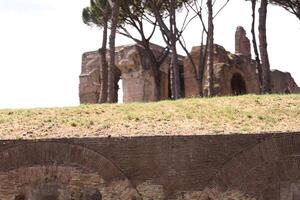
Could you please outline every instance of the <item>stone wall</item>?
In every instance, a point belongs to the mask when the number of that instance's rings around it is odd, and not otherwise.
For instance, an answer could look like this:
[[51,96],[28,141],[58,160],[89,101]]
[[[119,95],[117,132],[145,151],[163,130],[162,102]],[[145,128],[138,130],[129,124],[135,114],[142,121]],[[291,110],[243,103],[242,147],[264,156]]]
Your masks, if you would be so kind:
[[83,54],[82,59],[82,66],[80,78],[79,92],[80,102],[85,103],[97,103],[98,101],[100,89],[100,70],[99,65],[100,67],[101,59],[99,54],[96,50],[92,52],[88,52]]
[[0,152],[0,199],[11,200],[17,199],[36,200],[86,200],[115,199],[140,199],[140,196],[122,172],[110,161],[102,155],[83,146],[71,144],[62,141],[58,142],[49,141],[47,142],[31,142],[19,143]]
[[251,47],[250,40],[247,38],[245,29],[243,27],[239,26],[238,26],[236,30],[235,37],[235,54],[239,55],[243,55],[250,59],[251,59]]
[[[83,54],[82,59],[82,64],[81,73],[79,77],[80,81],[79,88],[79,92],[80,102],[82,103],[89,104],[93,104],[98,103],[99,95],[100,95],[101,81],[102,78],[100,73],[102,69],[101,66],[101,57],[98,51],[90,51],[92,52],[87,52]],[[116,94],[114,95],[118,96],[117,91],[118,93],[118,82],[120,79],[121,74],[119,70],[117,69],[116,68],[115,75],[115,83],[114,83],[116,90]],[[109,56],[108,59],[109,61]]]
[[154,91],[155,91],[156,86],[154,78],[151,64],[147,56],[143,56],[145,53],[143,49],[137,45],[132,46],[125,46],[118,49],[118,52],[117,66],[120,70],[122,75],[123,87],[123,94],[124,92],[123,101],[126,102],[141,102],[154,101],[156,100]]
[[275,70],[271,71],[271,82],[272,90],[274,93],[285,94],[296,93],[300,93],[300,88],[298,87],[290,73],[286,72],[282,72],[278,70]]
[[[154,77],[153,64],[150,60],[146,51],[140,45],[134,44],[130,45],[120,46],[116,48],[116,55],[115,64],[117,68],[116,74],[116,80],[115,84],[117,88],[118,80],[122,79],[123,87],[123,102],[145,102],[169,99],[170,95],[170,79],[169,68],[171,60],[169,54],[161,64],[159,70],[160,81],[158,86],[156,84]],[[97,103],[99,96],[101,84],[101,77],[99,72],[102,70],[101,65],[101,58],[98,52],[94,51],[95,52],[88,52],[83,54],[82,61],[82,68],[80,78],[79,94],[81,103]],[[156,57],[161,57],[165,49],[157,45],[151,44],[151,48]],[[183,71],[183,57],[178,55],[179,59],[178,60],[180,71]],[[157,87],[160,89],[160,99],[157,99],[156,90]],[[108,59],[109,55],[107,55]]]
[[[214,80],[214,90],[215,94],[220,96],[229,95],[246,94],[250,93],[254,94],[258,94],[260,90],[258,76],[256,72],[256,68],[255,63],[251,58],[251,47],[249,39],[246,36],[246,31],[241,27],[237,27],[235,38],[235,46],[236,50],[235,55],[225,50],[225,48],[219,45],[215,44],[214,49],[214,66],[213,70],[214,74],[213,78]],[[208,86],[207,83],[207,64],[205,61],[202,83],[202,89],[199,85],[199,78],[198,81],[195,75],[195,71],[199,73],[200,62],[200,58],[201,46],[192,48],[191,55],[196,66],[196,70],[188,57],[184,60],[185,78],[185,86],[186,96],[190,97],[198,95],[200,90],[205,96],[207,93]],[[242,79],[238,82],[234,82],[233,77],[238,76]],[[205,46],[201,48],[204,53]]]
[[[213,70],[214,72],[214,87],[215,95],[223,96],[225,95],[229,96],[231,95],[235,95],[232,89],[232,79],[234,75],[238,74],[242,79],[245,84],[246,94],[250,93],[255,94],[259,94],[259,83],[257,73],[256,74],[255,62],[248,58],[247,56],[241,55],[232,54],[219,45],[214,45],[214,62],[215,62]],[[184,62],[185,82],[185,88],[186,96],[190,97],[199,95],[199,83],[195,76],[194,69],[190,60],[191,59],[186,58]],[[200,47],[194,47],[191,52],[191,55],[196,65],[196,70],[199,70],[200,51]],[[207,94],[207,66],[205,63],[203,78],[202,82],[203,88],[202,88],[204,95]]]
[[94,138],[30,141],[1,141],[0,150],[0,199],[12,200],[23,195],[26,199],[34,199],[44,200],[51,197],[55,199],[87,199],[91,196],[106,199],[182,199],[223,200],[227,199],[286,200],[290,200],[299,194],[300,186],[300,133],[279,134],[219,135],[155,137],[120,138]]
[[[160,80],[157,84],[154,77],[154,68],[157,67],[149,58],[149,56],[143,47],[137,44],[122,46],[116,48],[116,58],[115,63],[118,69],[116,73],[115,87],[121,78],[123,82],[123,102],[144,102],[170,99],[170,66],[171,60],[169,55],[159,67],[158,72]],[[249,40],[243,27],[237,27],[235,38],[235,54],[230,53],[222,46],[214,44],[214,91],[217,96],[231,95],[260,94],[260,86],[255,61],[251,59],[251,45]],[[182,92],[182,97],[194,97],[202,94],[206,95],[208,87],[207,82],[207,65],[205,60],[203,68],[203,76],[201,81],[200,68],[200,47],[193,47],[190,54],[195,65],[195,67],[189,57],[185,57],[179,56],[179,63]],[[97,103],[100,90],[100,80],[101,62],[98,52],[88,52],[83,55],[82,68],[82,72],[80,76],[80,103]],[[272,88],[274,93],[300,93],[300,89],[295,82],[289,73],[286,73],[276,70],[271,73]],[[165,49],[157,45],[151,44],[150,47],[157,59]],[[201,51],[204,54],[205,45]],[[158,98],[158,90],[160,93],[160,98]]]

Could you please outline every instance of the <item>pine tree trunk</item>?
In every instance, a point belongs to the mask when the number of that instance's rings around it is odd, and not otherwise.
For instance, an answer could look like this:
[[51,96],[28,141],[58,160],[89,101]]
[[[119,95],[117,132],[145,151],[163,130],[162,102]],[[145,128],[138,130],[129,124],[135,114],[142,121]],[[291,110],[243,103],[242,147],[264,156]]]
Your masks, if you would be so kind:
[[251,29],[252,37],[252,41],[255,55],[256,65],[257,70],[259,79],[260,87],[261,89],[262,83],[262,74],[261,63],[259,54],[257,45],[255,29],[256,14],[256,0],[251,0],[252,6],[252,24]]
[[208,14],[208,45],[208,58],[207,71],[208,89],[208,94],[206,94],[210,97],[214,95],[214,82],[213,77],[214,71],[213,73],[214,61],[214,34],[213,15],[213,9],[212,0],[207,0]]
[[108,97],[107,99],[108,103],[116,103],[117,101],[117,92],[115,76],[116,69],[115,62],[115,42],[117,27],[118,23],[119,7],[119,0],[115,0],[111,2],[112,13],[111,24],[111,31],[109,40],[110,52],[110,60],[108,70]]
[[144,39],[143,42],[143,47],[144,47],[146,52],[149,57],[151,64],[154,77],[155,83],[155,90],[154,92],[155,100],[159,101],[160,99],[161,94],[160,89],[161,89],[160,84],[160,74],[159,70],[160,66],[158,63],[156,58],[150,46],[150,42]]
[[178,64],[178,59],[177,50],[175,46],[174,48],[174,43],[171,47],[172,52],[171,57],[171,61],[170,72],[171,74],[170,79],[172,91],[172,99],[176,100],[177,99],[181,98],[181,93],[180,76]]
[[104,11],[103,16],[104,25],[103,26],[103,31],[102,46],[100,50],[101,62],[101,66],[99,70],[100,70],[101,76],[101,86],[100,90],[98,103],[105,103],[107,102],[108,90],[108,68],[106,56],[107,42],[108,23],[108,6],[110,5],[107,5]]
[[[157,22],[161,32],[166,42],[170,49],[172,54],[171,58],[170,71],[170,78],[171,98],[174,99],[178,98],[178,93],[180,94],[181,93],[179,92],[174,92],[178,90],[178,88],[180,92],[180,83],[176,85],[176,82],[180,81],[179,75],[178,62],[178,57],[177,53],[176,46],[177,39],[176,32],[172,31],[174,25],[175,31],[176,29],[176,18],[174,18],[176,5],[172,8],[171,4],[174,4],[175,0],[168,0],[169,3],[170,1],[170,11],[169,9],[170,15],[170,27],[167,27],[160,12],[159,11],[159,7],[156,3],[161,4],[158,2],[154,1],[150,1],[150,6],[153,11],[154,16]],[[159,68],[153,69],[153,70],[156,77],[156,81],[160,81]],[[160,84],[156,84],[158,85],[158,90],[160,90]],[[160,91],[156,93],[160,96]],[[157,66],[159,67],[162,63],[161,63]],[[178,74],[178,76],[176,79],[176,74]],[[176,86],[179,85],[179,88]]]
[[268,54],[267,45],[266,26],[267,12],[268,0],[261,0],[261,3],[259,11],[259,36],[260,46],[260,50],[262,65],[262,91],[264,94],[269,93],[271,93],[270,72],[270,67]]
[[178,62],[178,57],[176,45],[177,41],[177,35],[176,18],[176,14],[175,9],[176,11],[176,2],[175,0],[171,0],[170,11],[170,23],[171,39],[171,43],[170,48],[172,52],[171,57],[171,61],[170,72],[171,74],[170,79],[172,91],[172,98],[176,100],[177,99],[181,98],[180,77]]
[[[203,29],[202,33],[200,49],[199,60],[199,69],[197,73],[198,80],[199,96],[201,97],[205,96],[203,94],[203,77],[204,73],[205,65],[207,54],[208,47],[206,44],[204,47],[204,33],[205,31]],[[208,43],[207,40],[206,38],[206,43]]]

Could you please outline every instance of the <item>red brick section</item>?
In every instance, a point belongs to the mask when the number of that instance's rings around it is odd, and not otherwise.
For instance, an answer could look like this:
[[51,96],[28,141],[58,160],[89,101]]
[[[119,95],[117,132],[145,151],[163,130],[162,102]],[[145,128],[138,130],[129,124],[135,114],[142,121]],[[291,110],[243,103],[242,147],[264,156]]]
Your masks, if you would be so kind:
[[287,94],[294,93],[300,93],[300,87],[298,87],[296,83],[290,73],[286,72],[282,72],[278,70],[272,70],[271,73],[271,81],[272,91],[275,93]]
[[[215,94],[219,96],[229,96],[234,95],[232,86],[232,82],[233,76],[237,74],[242,77],[246,87],[246,93],[255,94],[259,94],[259,84],[258,77],[256,73],[255,63],[248,58],[248,57],[244,55],[240,55],[232,54],[226,51],[223,47],[219,45],[215,45],[214,76]],[[187,57],[184,61],[184,71],[185,93],[186,97],[193,97],[197,96],[198,91],[198,87],[196,78],[195,78],[192,64]],[[192,57],[196,61],[196,65],[199,66],[199,55],[200,47],[194,47],[191,52]],[[203,90],[205,95],[207,88],[207,79],[206,70],[204,70],[203,83]]]
[[[53,180],[58,188],[60,182],[71,188],[80,188],[84,185],[94,188],[98,188],[100,192],[106,195],[106,199],[116,199],[111,196],[116,192],[119,199],[138,199],[139,195],[144,199],[205,199],[218,200],[222,199],[245,200],[255,199],[290,200],[299,195],[300,187],[300,133],[292,133],[288,134],[279,133],[275,134],[259,134],[241,135],[237,134],[213,136],[180,136],[158,137],[120,138],[96,138],[53,140],[33,142],[27,141],[1,141],[0,146],[0,195],[15,195],[7,192],[16,190],[19,186],[8,184],[12,177],[20,176],[22,181],[29,178],[23,174],[30,174],[34,177],[39,177],[26,183],[33,187],[35,182],[42,184],[43,177],[52,172],[58,176]],[[77,177],[77,179],[64,179],[61,174],[68,174],[66,171],[70,171],[68,177]],[[104,185],[94,183],[95,179],[103,180]]]
[[[16,195],[23,192],[29,196],[33,195],[32,200],[43,198],[38,196],[34,197],[32,191],[39,189],[34,187],[36,185],[43,185],[48,184],[45,190],[53,190],[50,188],[57,187],[61,189],[61,185],[68,185],[72,188],[82,186],[88,186],[88,185],[101,187],[105,194],[114,194],[115,198],[127,199],[138,198],[139,196],[123,173],[110,161],[98,153],[78,145],[55,142],[37,142],[33,143],[24,143],[4,150],[0,152],[0,175],[1,179],[0,186],[0,199],[12,199]],[[7,188],[7,183],[16,183],[12,187],[17,189],[15,194],[11,194],[11,188]],[[62,175],[68,172],[71,172],[68,178]],[[26,192],[28,187],[33,190]],[[71,194],[64,194],[66,197],[72,195]],[[69,189],[73,193],[73,189]],[[50,184],[48,179],[51,179]],[[78,178],[73,179],[74,176]],[[28,178],[28,172],[30,175]]]
[[245,29],[243,27],[239,26],[238,26],[236,30],[235,37],[235,54],[241,54],[251,59],[251,47],[250,40],[247,38]]
[[[216,96],[225,96],[236,95],[235,88],[240,88],[239,83],[232,82],[234,75],[241,76],[245,85],[246,93],[255,94],[260,94],[259,80],[256,70],[255,61],[251,59],[251,45],[249,40],[243,27],[237,27],[235,38],[235,54],[230,53],[222,46],[215,44],[214,49],[214,92]],[[143,102],[156,101],[155,89],[157,88],[152,69],[151,62],[143,48],[136,44],[132,45],[121,46],[116,49],[116,65],[118,69],[115,74],[115,85],[117,85],[119,79],[122,78],[123,90],[123,102]],[[206,96],[208,87],[206,70],[207,66],[203,66],[204,69],[200,69],[200,47],[192,47],[191,56],[195,65],[193,65],[189,57],[180,57],[178,61],[180,66],[183,66],[182,75],[182,92],[184,97],[193,97],[198,96],[201,90]],[[79,93],[80,103],[97,103],[99,98],[100,86],[99,70],[101,67],[101,61],[98,51],[84,53],[82,57],[82,68],[80,78]],[[300,89],[290,74],[278,71],[271,74],[272,82],[272,91],[275,93],[300,93]],[[164,61],[160,67],[159,73],[161,78],[160,87],[160,100],[164,100],[170,98],[169,90],[170,85],[169,80],[169,68],[171,59],[169,55]],[[151,45],[153,52],[158,58],[163,48],[156,45]],[[203,78],[195,76],[195,72],[204,70]],[[199,80],[203,81],[199,85]]]
[[300,139],[299,135],[291,135],[289,136],[275,137],[261,142],[253,147],[245,150],[239,153],[228,161],[217,174],[211,183],[212,188],[221,185],[224,191],[232,189],[241,191],[250,195],[255,196],[259,199],[286,200],[291,200],[295,199],[295,195],[299,195],[300,187],[299,183],[300,177]]

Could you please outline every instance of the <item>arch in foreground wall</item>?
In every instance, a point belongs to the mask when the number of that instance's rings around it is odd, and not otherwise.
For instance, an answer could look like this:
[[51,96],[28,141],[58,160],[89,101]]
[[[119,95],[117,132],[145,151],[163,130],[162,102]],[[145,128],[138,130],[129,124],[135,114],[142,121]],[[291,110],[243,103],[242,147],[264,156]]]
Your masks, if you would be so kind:
[[4,150],[0,152],[0,199],[12,200],[20,198],[28,200],[45,200],[50,198],[53,200],[61,200],[70,199],[74,200],[101,199],[122,199],[126,200],[139,199],[139,195],[128,179],[124,175],[113,163],[98,153],[78,145],[53,142],[39,142],[35,143],[28,143],[15,146]]
[[[300,199],[300,137],[296,135],[290,135],[288,136],[275,137],[262,142],[249,149],[239,153],[228,162],[224,164],[223,168],[219,171],[210,183],[205,192],[206,196],[211,195],[210,198],[214,199],[213,195],[218,196],[217,199],[222,195],[232,195],[231,199],[244,199],[267,200],[289,200]],[[234,194],[239,197],[234,198]]]

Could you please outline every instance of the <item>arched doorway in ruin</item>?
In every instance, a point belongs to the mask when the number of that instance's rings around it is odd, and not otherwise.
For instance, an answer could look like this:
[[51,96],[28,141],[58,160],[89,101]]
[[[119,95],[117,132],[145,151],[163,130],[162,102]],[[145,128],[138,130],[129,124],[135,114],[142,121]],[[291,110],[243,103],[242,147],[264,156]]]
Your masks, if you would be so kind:
[[247,94],[246,84],[244,79],[240,73],[234,73],[231,79],[231,89],[232,95],[242,95]]
[[109,160],[97,152],[81,146],[72,144],[55,142],[38,142],[34,143],[27,143],[15,146],[4,150],[0,152],[0,199],[15,200],[71,200],[93,200],[112,199],[122,199],[126,200],[139,199],[139,194],[122,172]]
[[[230,194],[237,197],[232,199],[255,200],[296,200],[300,199],[300,147],[300,134],[294,134],[277,136],[260,142],[256,145],[248,148],[240,152],[229,159],[211,180],[206,189],[208,194],[214,193],[220,196]],[[210,198],[213,200],[220,199],[218,198]]]

